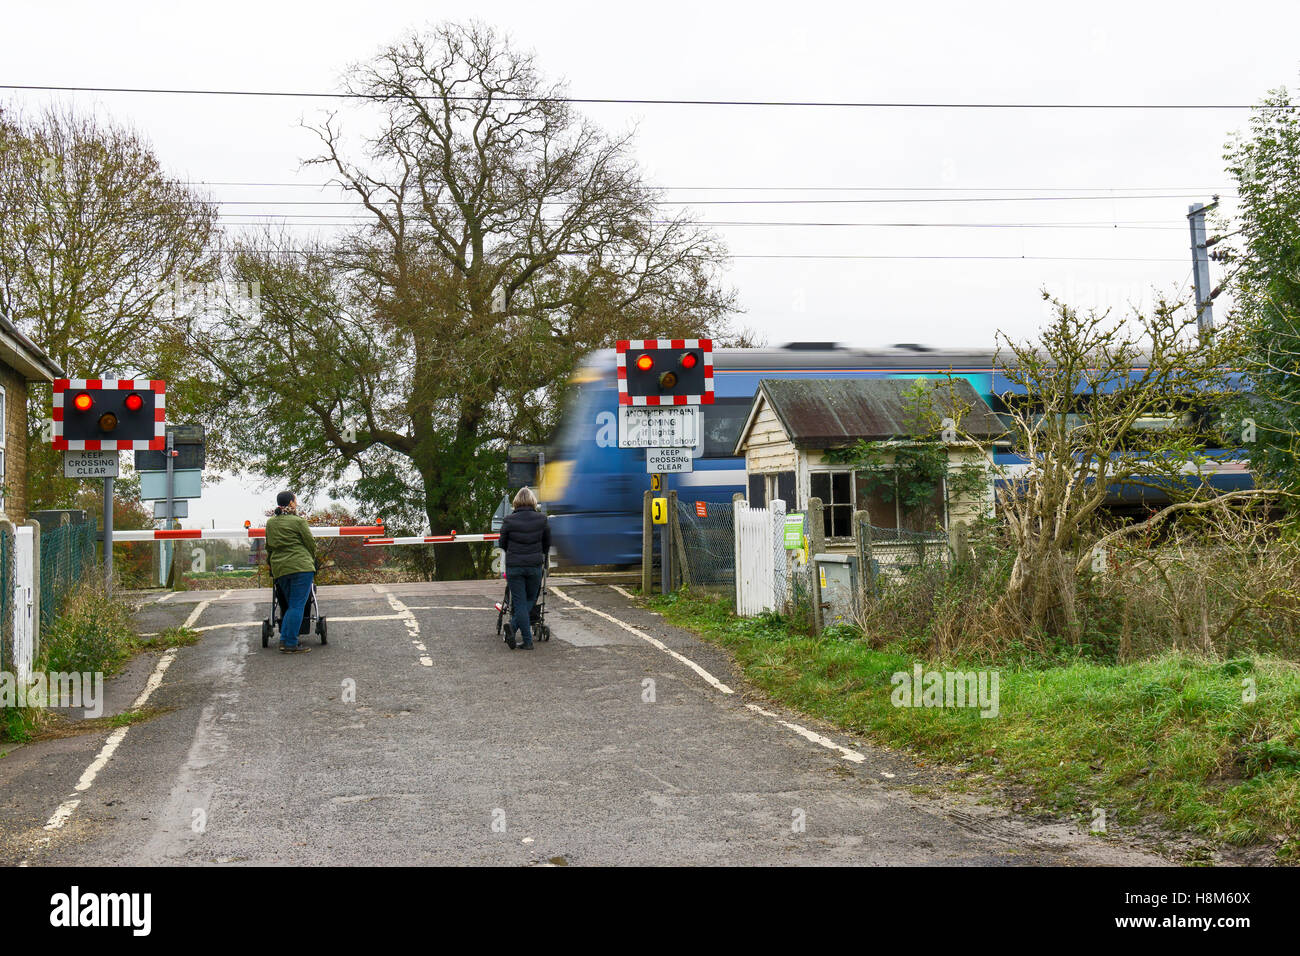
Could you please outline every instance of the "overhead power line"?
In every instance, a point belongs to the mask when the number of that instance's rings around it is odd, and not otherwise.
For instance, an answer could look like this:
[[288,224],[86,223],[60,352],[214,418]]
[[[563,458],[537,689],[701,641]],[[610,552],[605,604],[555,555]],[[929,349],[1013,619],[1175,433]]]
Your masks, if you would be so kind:
[[[1098,103],[1032,102],[914,102],[892,101],[693,99],[641,97],[525,97],[493,95],[493,101],[507,103],[562,103],[580,105],[605,105],[813,108],[999,110],[1248,110],[1257,108],[1255,104],[1211,103]],[[0,84],[0,88],[18,91],[107,93],[203,96],[272,97],[375,100],[379,98],[362,93],[271,90],[195,89],[22,84]],[[414,97],[421,100],[482,101],[484,96],[431,94]],[[1267,108],[1292,110],[1296,106]]]
[[[1155,224],[1107,222],[1055,223],[984,223],[940,222],[823,222],[801,221],[715,220],[691,220],[694,225],[712,227],[887,228],[969,228],[992,229],[1068,229],[1169,231],[1186,232],[1182,227]],[[362,216],[343,218],[333,216],[322,218],[290,213],[235,213],[221,220],[226,224],[239,225],[266,225],[268,221],[290,225],[354,225],[369,218]],[[669,225],[672,220],[652,220],[651,225]],[[295,219],[308,219],[308,222],[294,222]]]

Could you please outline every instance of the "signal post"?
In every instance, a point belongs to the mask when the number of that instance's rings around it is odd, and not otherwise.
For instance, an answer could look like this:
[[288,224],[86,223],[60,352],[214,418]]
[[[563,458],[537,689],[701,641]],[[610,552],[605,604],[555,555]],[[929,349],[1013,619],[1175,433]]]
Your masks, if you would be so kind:
[[103,551],[106,590],[111,592],[112,568],[114,478],[118,475],[118,455],[123,450],[163,449],[165,445],[165,381],[145,379],[56,379],[53,384],[52,418],[53,424],[53,447],[64,452],[65,475],[69,477],[98,478],[103,481]]
[[[693,450],[703,444],[702,406],[715,403],[711,339],[643,339],[618,341],[616,355],[619,396],[619,420],[618,443],[621,448],[645,448],[647,457],[647,471],[651,476],[651,524],[660,526],[661,589],[664,594],[671,590],[673,550],[668,491],[670,474],[693,471]],[[643,566],[643,583],[651,578]]]

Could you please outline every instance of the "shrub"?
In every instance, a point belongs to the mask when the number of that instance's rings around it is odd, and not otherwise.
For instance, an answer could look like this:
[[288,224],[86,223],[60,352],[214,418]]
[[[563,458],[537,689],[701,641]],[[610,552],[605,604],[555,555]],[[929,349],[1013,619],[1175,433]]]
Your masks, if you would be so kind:
[[110,597],[95,583],[86,582],[69,595],[57,620],[43,631],[41,639],[41,666],[48,671],[75,672],[111,672],[128,657],[135,635],[130,607],[124,602]]

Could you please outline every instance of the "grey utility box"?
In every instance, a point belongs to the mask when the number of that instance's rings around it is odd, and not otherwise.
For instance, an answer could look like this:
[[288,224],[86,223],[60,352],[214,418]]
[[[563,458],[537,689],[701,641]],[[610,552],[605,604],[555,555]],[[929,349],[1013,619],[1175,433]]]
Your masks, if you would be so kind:
[[836,554],[822,553],[814,556],[815,567],[819,580],[825,624],[855,623],[857,617],[858,571],[856,556],[851,554]]

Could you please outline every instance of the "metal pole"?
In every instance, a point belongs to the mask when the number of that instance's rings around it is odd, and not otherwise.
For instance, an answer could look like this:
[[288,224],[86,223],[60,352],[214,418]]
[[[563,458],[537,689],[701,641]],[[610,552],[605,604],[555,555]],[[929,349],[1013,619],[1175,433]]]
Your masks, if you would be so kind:
[[170,530],[173,526],[174,511],[174,434],[169,428],[166,435],[166,501],[165,528]]
[[113,500],[114,478],[105,476],[103,492],[103,557],[106,594],[111,595],[113,571],[112,567],[113,551]]
[[[164,529],[172,530],[174,522],[174,461],[173,457],[174,441],[174,434],[169,427],[166,431],[165,463],[166,471],[166,502],[164,522]],[[167,559],[166,565],[167,571],[164,584],[171,580],[175,559],[173,550],[176,546],[168,541],[165,551]]]
[[1205,213],[1217,205],[1217,201],[1208,206],[1198,203],[1189,206],[1188,217],[1190,229],[1195,303],[1197,319],[1198,333],[1203,343],[1208,343],[1212,339],[1214,332],[1214,322],[1211,298],[1212,288],[1210,282],[1208,248],[1206,234]]

